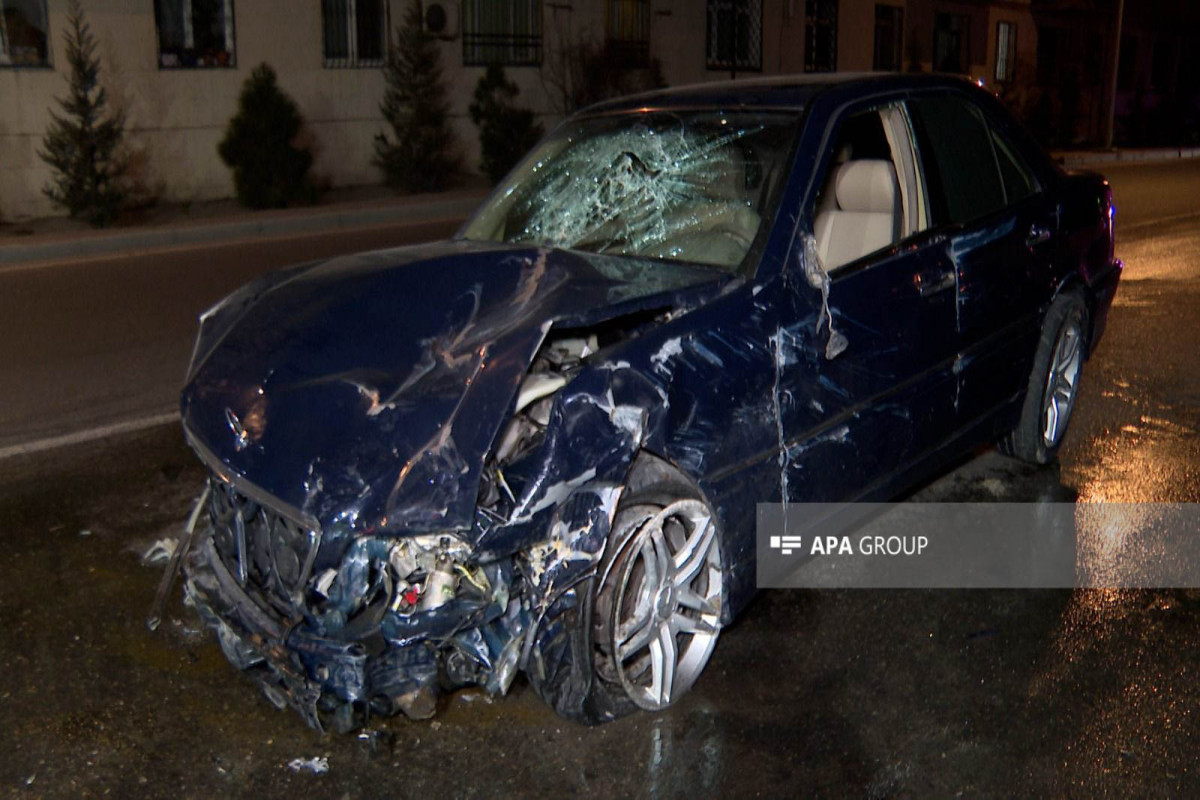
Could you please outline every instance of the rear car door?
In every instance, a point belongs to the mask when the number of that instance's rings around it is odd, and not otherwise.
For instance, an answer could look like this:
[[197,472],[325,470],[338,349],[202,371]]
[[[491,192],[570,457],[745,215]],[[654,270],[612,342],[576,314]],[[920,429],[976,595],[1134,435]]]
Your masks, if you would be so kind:
[[956,309],[957,345],[955,410],[960,426],[967,427],[987,417],[1024,388],[1037,338],[1040,306],[1051,291],[1049,266],[1058,229],[1058,209],[1041,187],[1037,178],[1018,148],[968,96],[952,92],[913,96],[909,103],[930,193],[931,213],[937,226],[946,232],[957,277]]

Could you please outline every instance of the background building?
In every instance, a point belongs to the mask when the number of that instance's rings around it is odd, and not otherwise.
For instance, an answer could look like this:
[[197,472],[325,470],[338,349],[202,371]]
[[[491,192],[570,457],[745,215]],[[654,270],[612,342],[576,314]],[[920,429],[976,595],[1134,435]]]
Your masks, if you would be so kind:
[[[519,101],[551,123],[582,98],[661,83],[675,85],[734,76],[828,71],[935,70],[968,74],[992,86],[1050,145],[1097,142],[1103,138],[1118,0],[664,0],[425,0],[425,19],[439,40],[452,117],[467,165],[477,164],[479,141],[466,113],[476,83],[488,62],[500,62],[521,89]],[[305,116],[316,176],[334,186],[375,183],[381,178],[371,163],[374,135],[382,129],[383,64],[389,33],[402,18],[408,0],[82,0],[82,7],[100,44],[104,84],[113,103],[127,113],[128,140],[140,183],[165,200],[182,202],[231,196],[232,177],[215,152],[244,80],[253,66],[267,61]],[[65,94],[67,66],[62,51],[69,0],[0,0],[0,217],[9,221],[55,213],[41,192],[50,172],[36,155],[57,97]],[[1187,0],[1129,1],[1118,85],[1119,137],[1155,140],[1171,137],[1165,122],[1193,114],[1200,63],[1196,4]],[[1175,18],[1192,20],[1186,28],[1172,24]]]

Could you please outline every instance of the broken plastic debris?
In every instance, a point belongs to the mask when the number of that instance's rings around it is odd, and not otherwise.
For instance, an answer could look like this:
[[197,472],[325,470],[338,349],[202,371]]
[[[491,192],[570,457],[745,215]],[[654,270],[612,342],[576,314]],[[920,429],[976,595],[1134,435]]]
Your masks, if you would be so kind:
[[822,312],[817,321],[816,332],[820,331],[822,320],[826,323],[828,334],[825,350],[825,358],[830,361],[847,349],[849,342],[845,336],[834,329],[832,314],[829,307],[830,279],[821,262],[815,238],[810,234],[804,236],[803,249],[801,257],[803,271],[810,286],[820,289],[822,298]]
[[844,351],[849,345],[848,339],[842,334],[832,328],[832,320],[830,317],[829,334],[829,338],[826,344],[825,353],[826,360],[831,360]]
[[315,774],[323,774],[329,771],[329,763],[326,757],[321,756],[307,759],[297,758],[288,763],[288,768],[293,772],[298,773],[302,771],[310,771]]
[[[171,538],[163,538],[155,541],[143,554],[141,560],[143,565],[152,565],[163,564],[169,561],[173,555],[178,544],[178,540]],[[86,535],[82,531],[80,535]]]
[[333,569],[327,569],[320,574],[315,582],[314,587],[315,591],[324,597],[328,597],[332,585],[337,576],[337,571]]

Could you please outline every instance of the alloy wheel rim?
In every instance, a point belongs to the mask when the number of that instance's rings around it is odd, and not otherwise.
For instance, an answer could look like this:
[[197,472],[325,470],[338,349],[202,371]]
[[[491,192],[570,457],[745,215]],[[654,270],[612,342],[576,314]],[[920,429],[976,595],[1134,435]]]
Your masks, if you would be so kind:
[[1075,309],[1061,327],[1053,352],[1052,361],[1043,395],[1043,444],[1048,447],[1054,447],[1059,443],[1066,429],[1077,392],[1083,357],[1082,348],[1082,316],[1079,310]]
[[626,555],[617,573],[612,611],[610,653],[619,681],[633,703],[646,710],[661,710],[687,691],[702,672],[714,648],[720,627],[722,567],[720,549],[712,514],[697,500],[682,500],[669,504],[652,517],[641,519],[626,551]]

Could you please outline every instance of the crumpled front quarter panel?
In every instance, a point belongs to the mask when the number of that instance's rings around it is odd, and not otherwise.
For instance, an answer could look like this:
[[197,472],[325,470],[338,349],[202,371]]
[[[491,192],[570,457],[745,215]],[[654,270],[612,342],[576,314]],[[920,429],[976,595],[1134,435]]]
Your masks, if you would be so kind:
[[184,426],[221,463],[272,496],[322,523],[413,532],[471,528],[483,460],[539,345],[554,323],[579,324],[659,302],[673,304],[678,290],[723,279],[719,272],[663,265],[650,282],[633,270],[623,273],[602,258],[561,251],[453,242],[409,251],[387,251],[328,262],[286,282],[245,311],[196,370],[182,396]]

